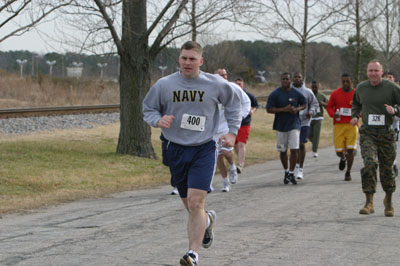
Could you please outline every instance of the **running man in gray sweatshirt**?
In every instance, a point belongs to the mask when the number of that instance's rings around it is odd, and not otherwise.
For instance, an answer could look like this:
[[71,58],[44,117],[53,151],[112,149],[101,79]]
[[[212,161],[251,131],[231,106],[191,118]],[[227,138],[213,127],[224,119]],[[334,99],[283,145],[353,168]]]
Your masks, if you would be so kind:
[[310,128],[311,120],[312,116],[316,115],[319,105],[318,101],[315,96],[311,89],[307,88],[304,83],[302,74],[296,71],[293,75],[293,82],[292,87],[296,89],[301,92],[306,99],[306,108],[299,113],[301,122],[300,137],[300,146],[298,160],[296,166],[295,173],[296,179],[304,179],[303,172],[303,166],[306,154],[305,143],[307,143]]
[[219,115],[218,104],[223,104],[229,129],[227,134],[222,135],[219,139],[223,146],[230,147],[234,146],[235,138],[241,122],[241,109],[240,98],[227,81],[218,76],[200,71],[200,67],[203,63],[202,48],[198,43],[190,41],[182,45],[179,58],[180,71],[161,79],[150,89],[143,102],[143,108],[144,120],[153,127],[160,127],[165,138],[169,141],[167,153],[172,179],[172,185],[177,187],[183,203],[189,214],[188,230],[189,240],[189,250],[180,261],[180,265],[197,265],[199,252],[201,247],[207,248],[211,246],[213,239],[213,226],[216,216],[214,211],[205,211],[205,205],[206,197],[210,187],[215,167],[216,157],[216,144],[213,138],[217,131],[219,123]]

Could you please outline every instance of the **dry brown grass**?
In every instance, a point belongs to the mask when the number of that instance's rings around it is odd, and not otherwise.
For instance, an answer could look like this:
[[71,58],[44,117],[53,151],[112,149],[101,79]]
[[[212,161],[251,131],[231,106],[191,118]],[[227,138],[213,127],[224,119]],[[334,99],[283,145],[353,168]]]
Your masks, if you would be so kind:
[[119,104],[119,87],[117,83],[109,81],[92,80],[68,78],[55,78],[44,76],[27,77],[22,79],[17,75],[0,72],[0,108],[40,107],[83,105]]

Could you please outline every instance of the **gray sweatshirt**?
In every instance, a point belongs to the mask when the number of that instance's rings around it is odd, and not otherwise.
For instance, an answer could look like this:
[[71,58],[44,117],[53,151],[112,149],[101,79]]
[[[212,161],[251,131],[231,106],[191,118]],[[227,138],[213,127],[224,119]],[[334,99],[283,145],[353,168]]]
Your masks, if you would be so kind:
[[315,96],[311,89],[305,87],[304,82],[302,86],[303,87],[298,88],[293,86],[292,87],[301,92],[306,99],[306,108],[299,113],[300,118],[301,122],[301,126],[310,126],[311,122],[311,118],[307,118],[306,115],[310,110],[312,112],[312,116],[316,115],[319,105],[318,101]]
[[[241,104],[241,114],[243,120],[250,112],[251,108],[251,102],[249,97],[248,96],[240,86],[235,83],[231,82],[229,82],[229,83],[235,91],[236,91],[240,98]],[[229,131],[228,125],[226,119],[225,120],[224,108],[221,103],[220,105],[219,103],[219,109],[220,113],[219,120],[219,126],[216,137],[217,137],[216,140],[221,136]]]
[[225,114],[229,129],[229,132],[236,134],[241,124],[241,104],[239,96],[232,88],[228,81],[217,75],[210,74],[200,71],[199,75],[192,79],[185,78],[178,72],[165,77],[157,81],[147,94],[143,102],[143,109],[144,121],[155,128],[163,115],[173,115],[175,118],[170,128],[162,128],[162,132],[166,139],[178,144],[188,146],[195,146],[203,144],[213,139],[214,135],[217,131],[219,123],[219,115],[218,104],[220,103],[224,106]]

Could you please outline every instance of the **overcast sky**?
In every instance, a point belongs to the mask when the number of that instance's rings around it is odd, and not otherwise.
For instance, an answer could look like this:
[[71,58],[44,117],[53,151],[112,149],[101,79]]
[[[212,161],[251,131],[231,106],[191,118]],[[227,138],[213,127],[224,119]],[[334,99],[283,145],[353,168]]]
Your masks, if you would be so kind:
[[[38,30],[32,30],[20,36],[13,36],[0,43],[0,51],[21,50],[26,50],[41,54],[45,54],[51,52],[55,52],[62,53],[67,52],[65,48],[59,43],[49,40],[46,36],[46,34],[50,35],[55,31],[55,26],[51,21],[38,26]],[[226,40],[248,40],[252,41],[257,40],[272,41],[274,40],[269,40],[259,34],[243,32],[247,30],[243,28],[239,31],[229,22],[221,22],[213,28],[212,32],[217,32],[218,34],[210,38],[210,36],[204,39],[208,42],[212,40],[216,43]],[[317,42],[322,41],[331,42],[337,45],[343,45],[338,40],[325,38],[323,39],[316,40]],[[10,32],[12,26],[11,22],[1,29],[2,33]],[[201,38],[198,42],[202,43]],[[291,39],[297,41],[299,40]],[[47,33],[43,34],[43,32]],[[74,50],[67,50],[70,51]]]

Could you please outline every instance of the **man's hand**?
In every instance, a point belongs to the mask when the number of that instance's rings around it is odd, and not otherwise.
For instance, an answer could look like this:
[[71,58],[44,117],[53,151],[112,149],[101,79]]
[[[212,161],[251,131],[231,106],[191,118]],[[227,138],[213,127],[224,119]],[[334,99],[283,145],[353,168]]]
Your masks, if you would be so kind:
[[165,115],[158,121],[157,126],[160,128],[170,128],[171,125],[174,120],[175,117],[171,115]]
[[292,110],[293,106],[291,106],[290,104],[285,107],[281,109],[285,112],[292,112]]
[[357,125],[358,121],[358,118],[357,117],[353,117],[350,122],[351,125],[353,126]]
[[221,141],[222,146],[227,147],[233,147],[235,143],[236,135],[232,133],[227,133],[229,134],[222,135],[219,139],[220,143]]
[[312,116],[314,114],[310,111],[306,113],[306,116],[309,120]]
[[387,112],[392,115],[396,114],[395,113],[395,110],[392,106],[385,104],[384,105],[385,107]]
[[293,115],[298,113],[298,108],[297,108],[293,106],[291,106],[290,111],[291,114]]

